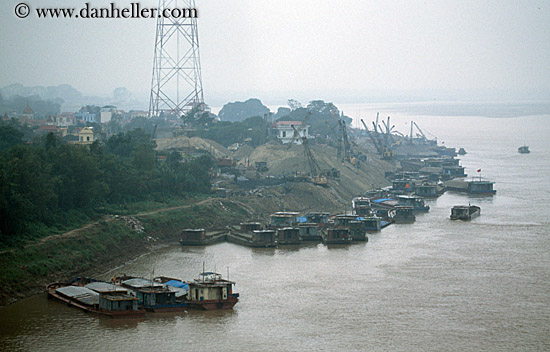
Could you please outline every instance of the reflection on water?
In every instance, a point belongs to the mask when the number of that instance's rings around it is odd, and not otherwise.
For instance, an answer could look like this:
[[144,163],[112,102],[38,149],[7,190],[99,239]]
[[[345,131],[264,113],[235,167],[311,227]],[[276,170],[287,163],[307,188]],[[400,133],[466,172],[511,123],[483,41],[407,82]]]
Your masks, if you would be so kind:
[[[143,320],[114,320],[93,316],[47,300],[45,294],[32,297],[0,310],[0,350],[85,351],[110,350],[129,351],[154,350],[224,351],[355,350],[429,351],[452,350],[548,350],[550,346],[550,222],[550,188],[547,184],[550,171],[550,125],[545,118],[499,119],[453,118],[451,130],[448,120],[418,117],[414,120],[446,140],[446,144],[466,147],[468,154],[461,159],[469,174],[482,167],[484,175],[496,181],[497,196],[491,197],[470,197],[456,193],[447,193],[437,199],[428,199],[429,213],[417,215],[416,223],[389,226],[378,233],[370,233],[368,242],[349,245],[332,245],[312,244],[274,249],[248,248],[226,243],[205,247],[167,246],[98,277],[104,280],[123,273],[148,277],[154,274],[189,279],[195,278],[203,268],[229,274],[242,298],[233,311],[148,314]],[[449,220],[451,206],[470,203],[481,206],[481,216],[468,222]],[[531,155],[519,155],[516,147],[524,143],[527,130],[532,136]]]

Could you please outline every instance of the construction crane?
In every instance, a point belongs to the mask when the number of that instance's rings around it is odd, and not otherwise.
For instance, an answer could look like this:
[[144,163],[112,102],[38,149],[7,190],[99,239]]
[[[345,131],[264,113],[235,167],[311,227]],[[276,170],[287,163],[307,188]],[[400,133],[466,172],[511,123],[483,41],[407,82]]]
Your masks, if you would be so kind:
[[[333,134],[336,140],[337,148],[337,159],[340,160],[342,155],[342,144],[340,141],[340,136],[341,134],[334,129],[336,128],[332,126],[326,121],[325,120],[325,124],[329,127]],[[340,124],[338,121],[337,125],[339,126]]]
[[410,141],[411,144],[413,141],[413,128],[416,127],[417,131],[418,129],[419,135],[417,132],[416,137],[417,137],[421,138],[423,142],[428,144],[430,143],[434,143],[434,141],[429,140],[422,129],[413,121],[411,121],[410,136],[409,135]]
[[355,164],[355,160],[352,155],[353,155],[353,152],[351,148],[347,131],[346,124],[344,120],[340,120],[341,122],[342,137],[344,148],[344,156],[342,161],[347,161],[353,164]]
[[296,139],[300,138],[300,132],[307,128],[307,122],[311,114],[312,113],[308,111],[304,117],[303,124],[301,125],[300,130],[298,130],[292,126],[293,128],[293,136],[290,142],[291,143],[288,143],[287,149],[289,149],[296,140]]
[[379,154],[383,154],[383,149],[379,144],[373,133],[369,130],[366,124],[362,118],[361,120],[360,120],[365,128],[366,132],[368,135],[371,141]]
[[[391,145],[393,140],[391,136],[391,132],[395,126],[390,126],[390,116],[387,121],[388,122],[382,121],[385,127],[385,132],[379,124],[379,113],[377,113],[376,122],[372,122],[374,131],[371,138],[376,147],[377,151],[382,157],[382,159],[393,159],[394,153],[391,149]],[[366,127],[365,123],[362,124]],[[380,129],[380,132],[377,130]]]
[[416,127],[420,133],[423,139],[424,140],[425,140],[426,142],[427,138],[424,133],[416,123],[416,122],[413,121],[414,126],[416,126]]
[[[309,147],[308,140],[305,135],[301,137],[302,139],[302,144],[304,148],[304,152],[309,165],[311,176],[311,182],[317,185],[326,186],[328,182],[326,177],[321,176],[321,170],[312,153]],[[297,129],[292,124],[291,126],[296,133],[298,133]]]

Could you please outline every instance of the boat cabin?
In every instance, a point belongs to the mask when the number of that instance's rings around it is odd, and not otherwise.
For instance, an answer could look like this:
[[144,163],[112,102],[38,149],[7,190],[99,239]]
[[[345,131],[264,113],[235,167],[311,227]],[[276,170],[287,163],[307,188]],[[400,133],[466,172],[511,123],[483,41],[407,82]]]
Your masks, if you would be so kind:
[[355,208],[359,206],[370,206],[370,198],[366,197],[354,197],[352,200],[352,208]]
[[329,217],[330,213],[323,212],[320,212],[316,213],[308,213],[306,216],[306,222],[309,223],[315,223],[320,225],[323,226],[329,222]]
[[398,180],[393,180],[392,185],[392,191],[410,192],[414,192],[415,186],[414,180],[408,179],[396,179]]
[[258,231],[261,230],[261,224],[258,222],[249,222],[247,223],[240,223],[240,227],[241,231],[246,232]]
[[107,311],[128,311],[130,310],[137,311],[139,308],[138,304],[139,300],[138,298],[127,293],[115,292],[110,293],[101,293],[99,296],[99,309]]
[[276,245],[276,240],[275,236],[276,232],[273,230],[255,230],[253,231],[252,232],[252,243],[254,246],[269,247],[275,247]]
[[351,221],[355,221],[357,218],[357,216],[355,215],[337,215],[334,220],[334,225],[336,226],[345,227],[349,227]]
[[415,194],[419,196],[426,197],[438,197],[439,195],[436,184],[423,184],[421,185],[417,185],[415,190]]
[[312,223],[300,223],[299,226],[300,237],[302,241],[320,241],[321,239],[319,232],[318,224]]
[[399,206],[407,206],[412,207],[414,212],[428,212],[430,208],[430,207],[425,205],[424,200],[423,198],[419,196],[415,196],[401,195],[402,196],[398,196]]
[[138,310],[139,299],[132,295],[130,295],[127,289],[122,287],[105,282],[95,281],[84,286],[98,293],[99,297],[98,307],[103,310],[110,311],[119,311]]
[[277,229],[277,243],[280,245],[285,245],[300,244],[300,232],[299,228],[287,227],[285,228],[281,228]]
[[189,288],[189,293],[187,298],[187,302],[192,308],[207,309],[231,309],[238,301],[239,293],[233,293],[232,287],[236,283],[222,278],[220,274],[209,272],[204,272],[200,274],[198,279],[188,282]]
[[367,238],[365,224],[361,221],[351,221],[350,224],[350,228],[349,230],[351,239],[354,241],[368,241],[368,236]]
[[416,218],[414,214],[413,207],[407,206],[397,206],[395,209],[393,219],[395,223],[410,223],[414,222]]
[[496,192],[497,191],[493,189],[494,182],[490,181],[480,180],[470,180],[472,181],[467,181],[467,187],[468,193],[475,194],[495,194]]
[[443,174],[451,178],[458,177],[465,177],[468,175],[464,173],[465,168],[461,166],[444,166],[443,169]]
[[361,219],[361,223],[362,222],[365,229],[365,231],[375,232],[376,231],[380,231],[382,227],[381,226],[381,218],[379,217],[366,217]]
[[355,215],[364,216],[370,216],[372,212],[370,199],[366,197],[356,197],[352,199],[352,206],[353,212]]
[[139,300],[139,304],[144,306],[146,309],[159,308],[165,305],[172,305],[177,303],[174,291],[164,284],[150,280],[139,278],[133,278],[121,282],[121,285],[130,289],[135,292],[136,295]]
[[349,228],[337,227],[339,228],[332,228],[328,229],[326,243],[329,244],[344,244],[351,243],[351,239],[350,232]]
[[183,245],[203,245],[206,239],[206,233],[205,229],[185,229],[181,231],[181,236],[180,243]]
[[270,220],[269,227],[274,228],[286,227],[293,226],[297,223],[297,217],[299,214],[295,212],[278,212],[271,215],[270,216]]

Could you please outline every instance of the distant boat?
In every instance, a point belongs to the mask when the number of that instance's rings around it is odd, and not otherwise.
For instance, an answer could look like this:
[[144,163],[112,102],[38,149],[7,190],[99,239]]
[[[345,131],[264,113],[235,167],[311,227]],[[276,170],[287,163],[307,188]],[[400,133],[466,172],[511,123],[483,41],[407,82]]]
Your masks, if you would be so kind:
[[518,152],[522,154],[525,154],[530,153],[529,147],[527,145],[523,145],[518,148]]
[[452,207],[451,212],[451,217],[450,215],[451,220],[471,220],[471,219],[480,215],[480,207],[472,205],[467,205],[469,206],[456,206]]
[[460,148],[458,152],[459,155],[463,155],[467,154],[467,153],[464,148]]

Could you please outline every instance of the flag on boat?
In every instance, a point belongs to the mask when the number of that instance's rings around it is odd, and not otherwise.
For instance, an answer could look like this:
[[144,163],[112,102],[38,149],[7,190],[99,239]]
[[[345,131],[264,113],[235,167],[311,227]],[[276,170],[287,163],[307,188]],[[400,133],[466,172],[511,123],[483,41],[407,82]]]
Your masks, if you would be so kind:
[[478,171],[476,172],[481,172],[481,168],[476,170]]

